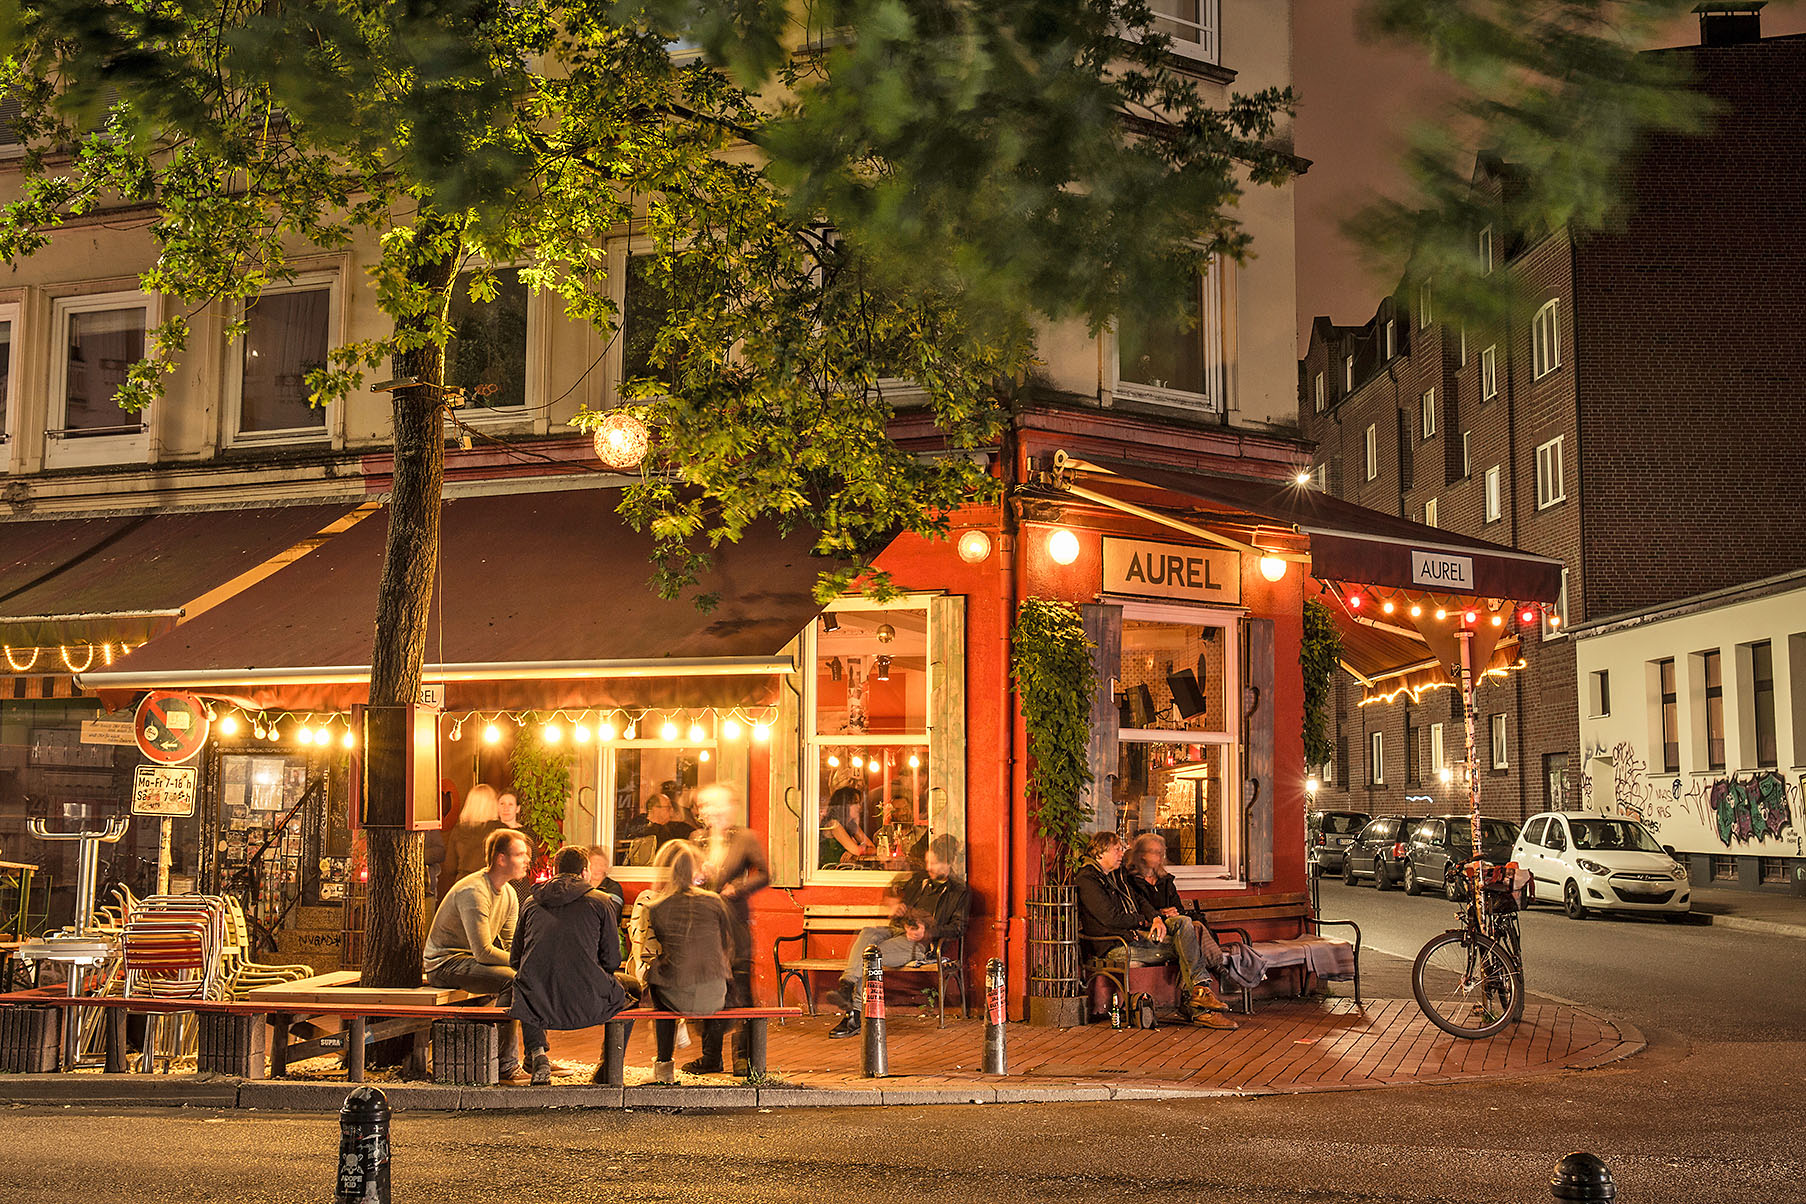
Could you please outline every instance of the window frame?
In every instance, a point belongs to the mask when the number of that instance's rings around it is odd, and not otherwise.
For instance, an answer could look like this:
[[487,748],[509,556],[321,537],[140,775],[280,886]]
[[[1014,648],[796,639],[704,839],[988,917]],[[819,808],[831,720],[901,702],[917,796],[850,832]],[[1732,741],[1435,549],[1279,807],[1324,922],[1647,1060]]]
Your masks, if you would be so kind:
[[[308,443],[329,442],[337,447],[342,441],[342,400],[333,400],[324,407],[322,423],[316,427],[287,428],[265,431],[247,431],[243,429],[243,362],[244,338],[242,334],[227,343],[227,370],[223,384],[227,442],[233,446],[259,446],[282,443]],[[343,345],[343,291],[340,273],[332,268],[299,273],[294,280],[273,285],[260,291],[259,297],[318,291],[323,287],[328,291],[327,321],[327,354]],[[249,305],[241,302],[238,316],[243,317]]]
[[[1657,705],[1655,729],[1656,741],[1662,751],[1662,774],[1679,773],[1681,768],[1679,723],[1678,672],[1675,657],[1660,658],[1652,663]],[[1668,739],[1671,730],[1674,738]]]
[[[1773,640],[1767,639],[1749,643],[1751,702],[1749,726],[1752,733],[1752,760],[1756,769],[1778,768],[1778,722],[1775,707],[1775,685]],[[1758,668],[1758,648],[1767,664],[1766,677],[1760,674]],[[1763,748],[1765,739],[1768,746],[1766,757]]]
[[[1190,60],[1216,65],[1221,63],[1222,22],[1220,0],[1198,0],[1202,20],[1194,22],[1161,11],[1151,2],[1149,6],[1153,18],[1195,28],[1207,34],[1207,39],[1196,43],[1179,40],[1168,33],[1168,53]],[[1152,32],[1159,32],[1151,23],[1149,27]]]
[[1439,776],[1441,771],[1447,767],[1447,750],[1444,737],[1444,723],[1433,723],[1428,726],[1430,772]]
[[1497,348],[1495,343],[1482,349],[1480,357],[1481,397],[1483,402],[1496,398],[1498,394],[1497,371]]
[[1495,770],[1509,769],[1508,730],[1505,712],[1493,712],[1489,718],[1489,728],[1491,752],[1491,767]]
[[[525,357],[521,407],[495,408],[473,405],[460,406],[455,413],[458,422],[475,427],[531,428],[535,433],[546,433],[551,429],[547,413],[552,359],[549,348],[551,314],[539,292],[523,281],[526,299]],[[616,255],[633,240],[615,240],[606,253],[609,297],[619,307],[616,313],[624,313],[625,254]],[[624,342],[617,336],[606,350],[601,367],[606,395],[612,398],[618,395],[618,368]],[[515,272],[530,265],[524,259],[488,264],[474,261],[457,271],[453,287],[467,275],[482,270]],[[447,426],[454,425],[448,413]],[[652,240],[644,240],[649,249]]]
[[9,359],[4,389],[0,394],[0,477],[11,471],[11,445],[15,442],[18,417],[18,384],[21,341],[20,304],[16,302],[0,303],[0,323],[8,326]]
[[[620,753],[637,749],[666,750],[706,750],[718,765],[726,761],[721,752],[720,721],[717,717],[704,726],[712,732],[701,741],[691,742],[685,734],[679,741],[669,742],[636,734],[634,739],[593,740],[586,745],[571,747],[593,749],[595,760],[593,787],[597,804],[591,826],[594,844],[608,851],[611,877],[622,883],[652,884],[660,873],[654,866],[631,866],[618,863],[616,856],[617,836],[613,801],[617,785],[618,759]],[[740,776],[732,779],[716,778],[734,786],[740,802],[742,824],[750,822],[751,818],[748,808],[750,772],[743,764]],[[644,713],[642,723],[663,712],[655,708]],[[706,708],[678,706],[671,711],[698,711]],[[743,728],[750,728],[750,721],[742,718]],[[743,743],[751,738],[743,733],[741,739]]]
[[1389,318],[1384,321],[1383,334],[1383,343],[1384,359],[1388,361],[1396,357],[1396,325],[1394,319]]
[[1565,435],[1558,435],[1552,439],[1536,447],[1536,474],[1537,510],[1541,511],[1566,501],[1563,457],[1565,450]]
[[1426,442],[1436,436],[1438,431],[1438,419],[1436,401],[1436,391],[1434,386],[1420,394],[1420,423],[1422,431],[1422,441]]
[[[1200,391],[1126,380],[1122,372],[1122,342],[1120,321],[1112,325],[1111,394],[1147,403],[1219,415],[1228,412],[1229,402],[1226,306],[1221,292],[1230,265],[1223,255],[1213,255],[1197,277],[1199,320],[1197,330],[1185,333],[1187,338],[1196,338],[1201,355],[1205,389]],[[625,313],[625,297],[620,300]]]
[[1461,440],[1461,479],[1465,480],[1471,478],[1471,430],[1463,430]]
[[1344,396],[1351,395],[1355,390],[1355,357],[1347,354],[1344,358]]
[[1418,294],[1417,328],[1421,330],[1427,329],[1431,324],[1432,318],[1432,290],[1431,283],[1427,280],[1420,284]]
[[1488,224],[1478,231],[1476,248],[1481,267],[1481,275],[1490,275],[1495,267],[1492,225]]
[[48,404],[45,420],[44,467],[49,468],[82,467],[149,462],[151,445],[151,424],[159,408],[155,402],[138,412],[139,426],[135,432],[126,427],[115,433],[67,437],[69,321],[74,315],[118,310],[143,309],[144,315],[145,352],[150,352],[150,332],[162,321],[162,296],[133,288],[55,297],[51,302],[51,344]]
[[1382,786],[1386,784],[1384,776],[1384,731],[1376,729],[1369,733],[1368,762],[1368,786]]
[[1502,521],[1502,466],[1495,464],[1486,470],[1483,479],[1483,522],[1489,524]]
[[1327,400],[1325,375],[1322,371],[1314,374],[1313,389],[1314,412],[1322,413],[1326,410]]
[[1424,525],[1430,527],[1439,527],[1439,507],[1437,498],[1433,497],[1426,500],[1424,510]]
[[1712,772],[1723,772],[1728,764],[1728,755],[1724,706],[1724,659],[1720,648],[1708,648],[1697,653],[1702,705],[1700,734],[1704,745],[1706,769]]
[[1378,473],[1377,438],[1377,424],[1368,424],[1365,433],[1365,481],[1370,482],[1377,479]]
[[[817,617],[802,631],[797,660],[803,669],[800,711],[801,729],[798,750],[804,773],[800,793],[803,815],[800,865],[803,885],[887,886],[898,877],[895,869],[830,869],[819,866],[821,786],[820,761],[822,746],[917,747],[932,750],[932,704],[938,672],[932,653],[934,636],[933,593],[914,593],[883,602],[861,598],[838,598],[821,609],[825,613],[919,610],[924,615],[924,642],[929,651],[924,668],[924,728],[918,733],[887,733],[869,737],[840,733],[823,736],[817,731],[818,705],[815,667],[821,624]],[[964,850],[971,822],[966,816],[966,830],[954,834]]]
[[1531,341],[1533,380],[1540,380],[1562,366],[1559,330],[1559,298],[1551,298],[1538,309],[1531,323]]

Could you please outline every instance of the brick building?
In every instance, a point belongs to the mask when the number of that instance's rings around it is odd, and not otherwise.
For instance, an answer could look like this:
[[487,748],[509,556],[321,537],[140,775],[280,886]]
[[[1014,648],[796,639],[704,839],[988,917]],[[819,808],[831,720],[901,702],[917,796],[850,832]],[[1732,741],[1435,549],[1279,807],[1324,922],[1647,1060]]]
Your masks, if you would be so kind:
[[[1765,450],[1800,447],[1806,436],[1806,179],[1806,37],[1757,38],[1708,14],[1701,46],[1650,52],[1682,56],[1719,109],[1703,134],[1655,139],[1633,167],[1621,224],[1608,234],[1574,237],[1567,231],[1474,230],[1475,255],[1526,282],[1530,300],[1505,328],[1484,334],[1437,321],[1433,280],[1415,296],[1388,297],[1360,327],[1316,319],[1300,372],[1300,428],[1319,447],[1314,462],[1319,486],[1361,505],[1562,559],[1568,568],[1560,622],[1523,638],[1521,671],[1483,684],[1476,705],[1484,808],[1511,817],[1581,802],[1582,756],[1572,627],[1806,566],[1806,493],[1794,469]],[[1346,677],[1334,713],[1337,761],[1326,769],[1326,800],[1366,810],[1402,805],[1405,793],[1430,796],[1439,810],[1453,795],[1434,770],[1461,760],[1459,698],[1454,690],[1402,691]],[[1510,167],[1482,157],[1473,178],[1477,193],[1497,197],[1510,185]],[[1376,775],[1372,732],[1382,732]]]

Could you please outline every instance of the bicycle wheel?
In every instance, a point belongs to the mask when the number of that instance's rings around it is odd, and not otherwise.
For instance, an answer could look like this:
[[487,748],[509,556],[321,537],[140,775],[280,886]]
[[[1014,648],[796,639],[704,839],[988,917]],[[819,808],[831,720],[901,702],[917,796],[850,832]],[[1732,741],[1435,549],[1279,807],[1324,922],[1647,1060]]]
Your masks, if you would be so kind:
[[1428,1018],[1441,1030],[1462,1039],[1482,1039],[1495,1035],[1521,1014],[1523,990],[1521,972],[1504,947],[1490,937],[1457,929],[1446,932],[1423,946],[1412,967],[1413,994]]

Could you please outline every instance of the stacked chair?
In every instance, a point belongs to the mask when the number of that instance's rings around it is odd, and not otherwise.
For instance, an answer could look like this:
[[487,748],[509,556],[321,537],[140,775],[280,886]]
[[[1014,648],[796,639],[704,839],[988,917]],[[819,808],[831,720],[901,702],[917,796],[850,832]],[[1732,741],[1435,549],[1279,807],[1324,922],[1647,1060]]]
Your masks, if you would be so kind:
[[250,946],[247,923],[241,903],[236,897],[228,895],[223,898],[227,909],[227,946],[224,956],[227,998],[240,1001],[253,988],[301,980],[313,976],[313,968],[305,964],[265,964],[249,960]]
[[[156,895],[141,901],[123,928],[123,997],[132,998],[219,1000],[229,998],[226,964],[228,909],[225,897],[200,895]],[[174,1014],[176,1027],[159,1041],[164,1016],[149,1014],[141,1069],[151,1073],[157,1056],[171,1061],[192,1049],[196,1035],[193,1015]]]

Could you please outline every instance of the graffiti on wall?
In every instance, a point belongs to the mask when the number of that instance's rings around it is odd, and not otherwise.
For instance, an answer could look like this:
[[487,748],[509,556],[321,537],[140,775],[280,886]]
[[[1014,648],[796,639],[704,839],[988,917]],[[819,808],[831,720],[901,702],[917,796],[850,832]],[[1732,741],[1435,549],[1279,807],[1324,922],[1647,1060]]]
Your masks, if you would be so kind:
[[[1806,853],[1806,824],[1801,818],[1806,812],[1800,783],[1789,783],[1778,771],[1766,770],[1742,776],[1698,780],[1689,789],[1680,777],[1651,780],[1646,763],[1629,742],[1619,742],[1609,753],[1612,770],[1612,795],[1595,805],[1591,796],[1592,776],[1586,778],[1590,803],[1605,813],[1638,820],[1654,832],[1661,832],[1665,823],[1674,828],[1678,819],[1691,820],[1724,848],[1771,841],[1793,844],[1795,854]],[[1609,759],[1602,747],[1595,747],[1590,754],[1598,760]]]

